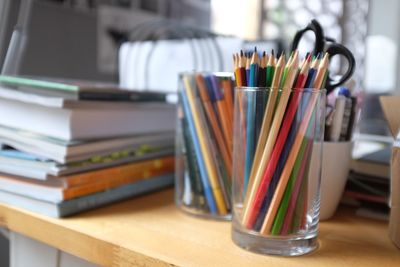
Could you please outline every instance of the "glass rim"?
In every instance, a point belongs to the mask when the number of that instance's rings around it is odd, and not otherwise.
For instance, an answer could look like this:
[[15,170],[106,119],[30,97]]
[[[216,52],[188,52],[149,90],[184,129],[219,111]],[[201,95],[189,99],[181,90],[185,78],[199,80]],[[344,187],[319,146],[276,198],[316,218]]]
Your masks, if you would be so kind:
[[240,86],[235,86],[234,89],[236,91],[280,91],[289,90],[292,92],[304,91],[308,92],[317,93],[326,93],[327,90],[325,88],[321,89],[313,88],[292,88],[272,87],[260,87]]

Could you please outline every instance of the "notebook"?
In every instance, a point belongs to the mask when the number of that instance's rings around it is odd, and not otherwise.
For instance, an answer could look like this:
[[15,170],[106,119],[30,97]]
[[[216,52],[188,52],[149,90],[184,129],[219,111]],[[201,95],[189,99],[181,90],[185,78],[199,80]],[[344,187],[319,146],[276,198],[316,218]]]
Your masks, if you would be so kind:
[[391,150],[391,146],[386,146],[386,147],[370,153],[364,155],[358,158],[352,160],[351,165],[351,170],[358,173],[378,177],[385,178],[389,179],[390,175],[390,168]]
[[174,174],[168,174],[141,181],[116,188],[78,198],[58,203],[53,203],[39,200],[18,194],[0,190],[0,202],[52,217],[63,217],[67,216],[95,208],[131,197],[154,191],[165,187],[173,185],[174,179]]
[[29,78],[13,76],[0,75],[0,84],[10,89],[18,90],[18,91],[43,95],[61,97],[66,99],[79,100],[113,101],[124,101],[147,102],[166,102],[166,94],[164,93],[151,91],[136,91],[124,89],[112,84],[90,82],[78,81],[50,80],[35,78]]
[[96,101],[96,105],[92,104],[88,109],[81,106],[71,107],[65,107],[66,102],[61,99],[54,101],[50,98],[33,95],[30,98],[27,94],[24,99],[15,99],[2,97],[0,92],[0,114],[7,114],[7,116],[0,116],[0,124],[7,127],[20,129],[55,138],[65,140],[82,140],[106,138],[139,134],[173,131],[175,128],[175,106],[170,104],[160,103],[117,105],[110,103],[104,105],[100,102]]

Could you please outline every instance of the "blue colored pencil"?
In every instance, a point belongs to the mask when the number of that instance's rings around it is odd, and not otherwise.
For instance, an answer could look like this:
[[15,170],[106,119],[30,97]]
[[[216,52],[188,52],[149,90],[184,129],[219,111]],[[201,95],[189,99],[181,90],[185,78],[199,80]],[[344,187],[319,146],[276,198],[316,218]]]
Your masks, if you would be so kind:
[[[255,100],[256,92],[249,91],[247,97],[247,101],[246,128],[246,152],[245,159],[244,182],[243,186],[244,188],[244,193],[248,192],[247,191],[247,187],[254,156],[255,144]],[[258,55],[256,49],[252,57],[250,67],[249,83],[248,86],[251,87],[257,87],[258,83]]]

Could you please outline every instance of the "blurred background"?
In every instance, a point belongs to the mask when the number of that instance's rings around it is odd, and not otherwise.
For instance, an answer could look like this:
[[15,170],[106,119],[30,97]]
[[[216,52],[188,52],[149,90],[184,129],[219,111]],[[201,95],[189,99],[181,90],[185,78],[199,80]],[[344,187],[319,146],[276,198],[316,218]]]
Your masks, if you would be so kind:
[[[104,81],[118,83],[122,86],[140,90],[160,90],[173,91],[176,87],[177,77],[175,73],[184,70],[232,70],[231,53],[243,49],[252,49],[256,45],[260,50],[273,49],[277,52],[289,49],[294,32],[308,24],[311,19],[316,18],[324,28],[326,35],[347,46],[355,55],[357,67],[354,77],[356,83],[355,90],[363,97],[361,119],[358,125],[356,137],[386,140],[389,134],[377,98],[381,94],[399,94],[399,75],[400,15],[400,2],[395,0],[229,0],[38,0],[0,0],[0,63],[3,73],[73,79]],[[0,266],[8,266],[8,242],[0,235]],[[345,62],[333,62],[335,70],[340,71]]]

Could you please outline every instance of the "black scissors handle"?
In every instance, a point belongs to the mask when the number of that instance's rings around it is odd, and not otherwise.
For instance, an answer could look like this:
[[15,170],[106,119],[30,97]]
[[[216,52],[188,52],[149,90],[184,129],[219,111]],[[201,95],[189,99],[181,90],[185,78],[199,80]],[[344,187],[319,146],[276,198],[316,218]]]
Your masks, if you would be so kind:
[[317,20],[313,19],[304,29],[300,30],[295,34],[292,45],[292,51],[297,49],[301,39],[306,31],[312,31],[315,36],[315,42],[314,47],[313,54],[316,55],[325,51],[329,54],[330,59],[336,55],[343,56],[348,62],[348,68],[340,80],[334,83],[332,78],[328,76],[325,86],[329,94],[333,90],[338,86],[344,84],[351,77],[354,72],[356,64],[354,57],[350,50],[344,46],[338,43],[336,43],[334,39],[325,36],[323,30],[321,26]]
[[333,83],[333,79],[331,79],[331,77],[327,76],[326,87],[328,93],[329,93],[335,89],[337,87],[343,84],[348,80],[350,79],[354,72],[356,65],[355,59],[351,51],[344,46],[338,43],[334,42],[332,42],[326,47],[326,51],[329,55],[329,59],[336,55],[342,56],[346,59],[348,63],[348,67],[346,71],[336,83]]
[[297,49],[301,39],[303,36],[307,31],[311,31],[313,32],[315,36],[315,40],[314,49],[312,55],[316,55],[319,53],[323,52],[325,42],[325,38],[323,30],[320,24],[314,18],[304,29],[297,31],[294,37],[292,45],[291,51],[295,51]]

